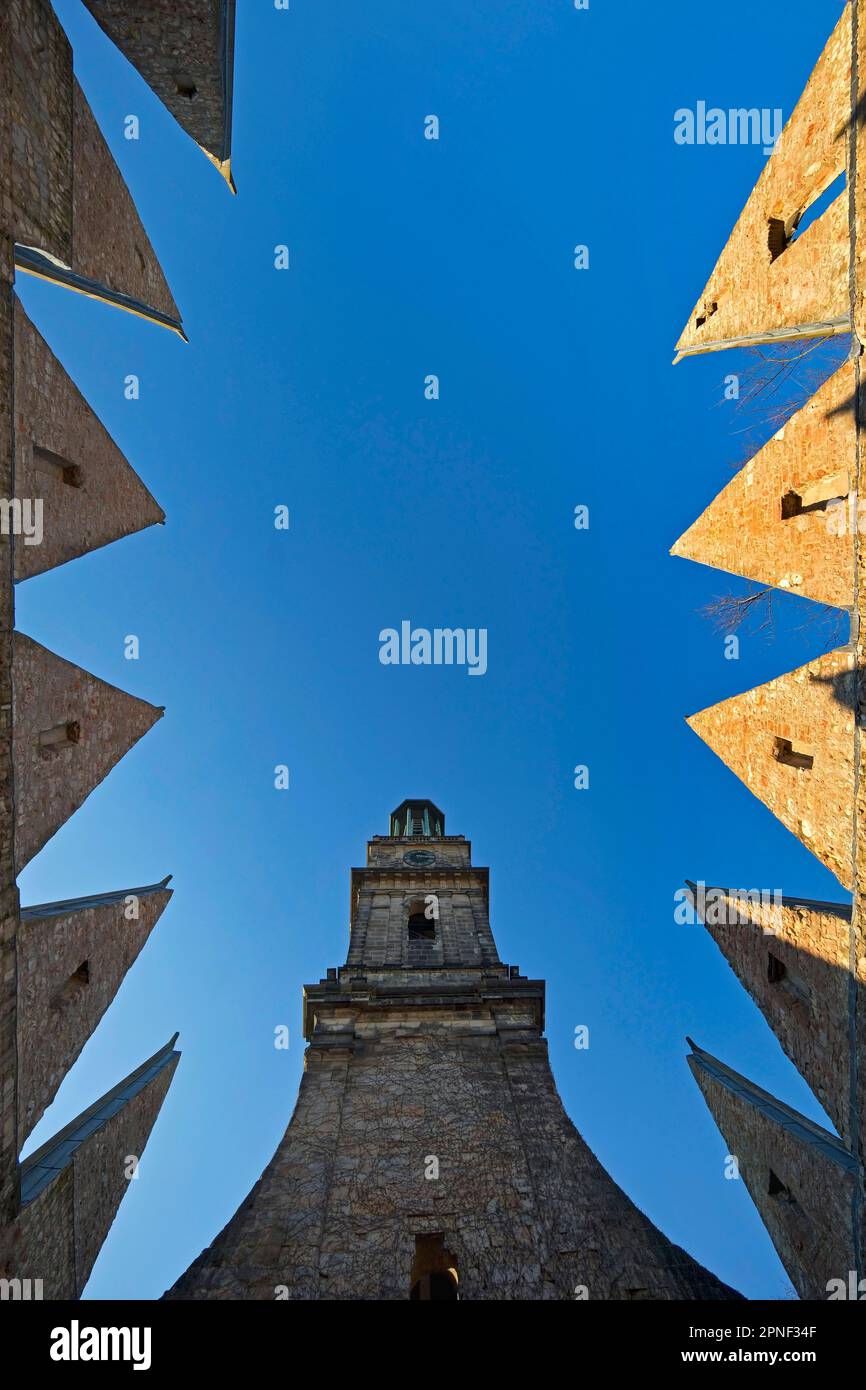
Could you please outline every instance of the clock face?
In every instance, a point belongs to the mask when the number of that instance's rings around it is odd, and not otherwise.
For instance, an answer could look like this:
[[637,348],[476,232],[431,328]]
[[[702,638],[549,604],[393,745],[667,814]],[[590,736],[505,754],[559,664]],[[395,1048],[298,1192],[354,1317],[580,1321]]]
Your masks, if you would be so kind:
[[434,853],[426,850],[413,850],[405,853],[403,857],[403,862],[408,865],[416,867],[426,867],[434,865],[436,861],[436,857]]

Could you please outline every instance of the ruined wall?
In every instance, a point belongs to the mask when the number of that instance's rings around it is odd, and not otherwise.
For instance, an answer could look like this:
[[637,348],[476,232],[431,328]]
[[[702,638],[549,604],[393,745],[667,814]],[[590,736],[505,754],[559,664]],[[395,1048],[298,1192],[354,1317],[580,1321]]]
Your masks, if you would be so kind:
[[[172,1079],[179,1054],[168,1052],[157,1065],[145,1064],[152,1071],[143,1084],[136,1084],[137,1072],[90,1108],[95,1114],[89,1133],[83,1133],[82,1116],[30,1157],[25,1166],[25,1181],[44,1157],[57,1171],[22,1208],[12,1225],[0,1231],[0,1277],[43,1280],[45,1299],[79,1299],[130,1181],[129,1158],[141,1156]],[[108,1108],[114,1095],[124,1102],[100,1121],[99,1112]],[[68,1153],[58,1152],[57,1140],[69,1134]],[[125,1087],[134,1092],[123,1097]]]
[[[863,353],[866,186],[866,4],[849,0],[679,339],[677,358],[735,345],[852,333],[851,358],[740,472],[674,546],[674,553],[852,611],[852,645],[702,713],[688,722],[776,816],[854,893],[853,909],[790,900],[775,944],[751,929],[707,925],[848,1146],[698,1050],[689,1061],[795,1285],[805,1297],[827,1297],[827,1278],[862,1277],[866,1232],[866,1042],[863,889],[864,792],[862,731],[866,715],[866,597],[861,509],[866,481],[860,437],[864,419]],[[845,186],[801,234],[798,230],[804,213],[845,172]],[[768,1187],[770,1160],[777,1168]]]
[[[34,1192],[32,1159],[18,1167],[19,1149],[114,993],[168,895],[151,891],[135,926],[126,918],[120,931],[106,902],[51,905],[20,928],[15,876],[163,711],[122,693],[14,631],[13,577],[23,579],[163,519],[162,512],[13,298],[14,274],[24,271],[116,305],[183,334],[176,304],[130,194],[75,77],[70,46],[49,0],[9,0],[0,7],[0,494],[7,502],[44,503],[44,535],[37,546],[0,535],[0,1268],[12,1275],[41,1277],[55,1296],[78,1296],[125,1187],[105,1146],[120,1134],[127,1153],[141,1148],[175,1064],[167,1052],[149,1080],[150,1110],[136,1073],[111,1094],[123,1108],[96,1125],[92,1108],[63,1132],[64,1144],[44,1157],[51,1183]],[[180,57],[160,48],[160,27],[188,50],[200,86],[202,130],[219,120],[222,158],[229,146],[234,5],[213,0],[187,0],[151,13],[141,58],[161,70]],[[105,6],[124,27],[132,62],[143,7],[127,2]]]
[[72,254],[72,65],[70,44],[46,0],[7,0],[0,53],[3,98],[0,102],[0,129],[3,151],[9,156],[2,178],[2,230],[6,237],[41,249],[67,262]]
[[171,1061],[148,1085],[127,1102],[114,1118],[99,1128],[73,1158],[77,1296],[83,1291],[127,1188],[130,1157],[141,1158],[171,1083],[180,1054],[174,1053]]
[[[223,53],[226,32],[230,43],[234,17],[224,12],[234,8],[234,0],[196,0],[181,7],[172,0],[149,0],[148,6],[131,8],[127,0],[85,0],[87,7],[104,30],[127,57],[181,125],[218,166],[230,157],[231,69],[230,55]],[[224,74],[229,77],[228,91],[224,83]]]
[[856,1163],[836,1138],[714,1060],[715,1076],[696,1058],[689,1058],[693,1072],[746,1185],[785,1268],[802,1299],[827,1299],[831,1280],[841,1280],[847,1285],[849,1272],[857,1269],[852,1222],[852,1195]]
[[[20,633],[15,633],[13,671],[15,715],[14,726],[14,750],[16,801],[16,864],[21,868],[65,822],[122,757],[161,717],[162,710],[115,688],[57,656]],[[59,731],[56,741],[50,741],[53,731]]]
[[131,892],[132,903],[127,904],[127,895],[93,905],[28,909],[22,913],[18,951],[18,982],[19,1144],[23,1144],[56,1094],[59,1086],[115,996],[127,972],[139,953],[171,896],[170,889]]
[[[855,787],[856,832],[854,851],[855,880],[852,923],[852,995],[857,1013],[852,1038],[857,1067],[853,1089],[854,1101],[859,1117],[859,1131],[856,1141],[859,1169],[855,1199],[856,1244],[859,1254],[859,1273],[862,1278],[866,1256],[866,843],[866,780],[863,775],[864,757],[863,729],[866,725],[866,580],[866,546],[858,528],[855,545],[854,637],[858,672],[856,739],[858,775]],[[866,384],[863,372],[863,351],[866,344],[866,122],[849,122],[849,184],[852,208],[851,272],[851,308],[857,348],[857,389],[854,402],[860,446],[858,450],[857,486],[860,499],[866,497],[866,452],[862,445],[862,434],[866,421]],[[855,104],[860,114],[866,106],[866,7],[858,0],[854,8]]]
[[787,1055],[805,1078],[843,1139],[851,1141],[850,1082],[851,1078],[850,909],[837,905],[787,901],[778,907],[768,903],[762,909],[727,896],[725,912],[708,911],[703,918],[706,927],[773,1030]]
[[17,1213],[12,1225],[0,1231],[0,1269],[3,1277],[43,1280],[43,1296],[66,1300],[77,1298],[75,1270],[74,1179],[74,1168],[71,1164],[21,1213]]
[[[49,0],[7,0],[0,8],[0,498],[28,511],[25,524],[11,512],[19,537],[0,535],[0,1273],[43,1280],[47,1297],[78,1297],[126,1187],[120,1155],[140,1154],[178,1059],[168,1046],[19,1166],[20,1145],[39,1118],[109,1003],[169,896],[164,883],[141,890],[141,915],[129,916],[118,894],[26,910],[21,925],[15,877],[163,711],[123,693],[14,631],[13,584],[165,518],[13,296],[15,272],[33,275],[129,311],[184,335],[173,295],[119,169],[73,74],[72,51]],[[234,0],[184,0],[171,4],[94,0],[91,7],[145,77],[161,95],[231,182],[229,166]],[[43,507],[41,537],[36,503]]]
[[739,472],[674,546],[671,553],[830,605],[849,608],[853,594],[854,539],[858,516],[847,501],[856,482],[856,426],[853,399],[856,392],[856,368],[850,361],[842,366]]
[[[17,1011],[16,940],[18,920],[18,892],[15,877],[14,848],[14,795],[12,743],[12,632],[14,625],[13,556],[10,536],[0,536],[0,1227],[16,1211],[18,1194],[17,1161]],[[0,235],[0,495],[9,499],[14,493],[12,454],[13,382],[13,308],[11,242]]]
[[27,544],[20,540],[15,548],[15,577],[19,582],[165,519],[164,514],[25,313],[19,302],[15,305],[15,348],[16,484],[18,497],[43,500],[43,535],[39,544]]
[[75,171],[73,189],[73,269],[116,293],[128,295],[175,321],[181,318],[161,267],[124,181],[79,85],[75,81],[73,95],[73,142]]
[[[13,441],[14,319],[14,241],[38,244],[60,257],[70,255],[72,222],[72,169],[71,165],[72,91],[70,47],[51,9],[43,0],[11,0],[0,17],[0,497],[14,497]],[[14,624],[12,537],[0,536],[0,825],[0,1117],[0,1224],[11,1217],[17,1206],[17,1095],[15,1036],[17,896],[13,840],[15,801],[12,761],[12,631]]]
[[846,889],[852,887],[852,841],[854,798],[854,708],[857,691],[853,652],[844,648],[690,717],[689,725],[797,837],[832,871]]
[[808,329],[828,320],[850,323],[848,198],[844,191],[821,216],[773,259],[769,251],[770,219],[775,219],[793,231],[800,216],[833,182],[846,166],[851,74],[851,5],[844,11],[808,81],[804,91],[758,181],[677,344],[679,353],[704,352],[744,338]]

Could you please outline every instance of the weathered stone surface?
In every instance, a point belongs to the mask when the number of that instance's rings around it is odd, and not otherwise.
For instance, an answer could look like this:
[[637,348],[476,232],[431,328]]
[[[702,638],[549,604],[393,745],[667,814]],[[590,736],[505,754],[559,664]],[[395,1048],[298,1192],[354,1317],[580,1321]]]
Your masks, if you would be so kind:
[[[412,839],[402,838],[387,839],[383,837],[379,837],[368,843],[367,856],[368,867],[373,865],[401,867],[405,856],[414,852],[418,848]],[[444,835],[435,842],[435,865],[457,868],[468,868],[471,864],[471,842],[462,836]],[[474,869],[476,875],[484,873],[484,870]]]
[[775,1033],[783,1049],[810,1085],[844,1141],[851,1143],[851,1033],[855,999],[850,988],[849,958],[851,935],[851,908],[844,905],[783,897],[779,903],[759,903],[737,890],[712,889],[694,896],[705,926]]
[[100,1021],[172,895],[164,883],[76,900],[22,908],[18,953],[19,1143],[23,1143],[55,1096],[58,1087]]
[[19,871],[63,824],[124,755],[162,716],[162,710],[123,692],[57,656],[17,631],[14,635],[13,685],[14,691],[14,756],[16,799],[15,836],[17,867]]
[[[661,1234],[617,1188],[585,1145],[561,1107],[537,1027],[528,1040],[513,1042],[507,1036],[508,1013],[504,1011],[499,1032],[493,1010],[468,1009],[419,1017],[380,1008],[374,1023],[358,1012],[352,1020],[348,1056],[333,1055],[313,1037],[295,1116],[271,1164],[230,1225],[172,1289],[170,1298],[276,1298],[284,1285],[291,1299],[408,1299],[416,1236],[439,1232],[456,1258],[461,1299],[572,1299],[581,1284],[590,1299],[730,1298],[733,1293]],[[431,1156],[439,1161],[439,1179],[424,1178]]]
[[[443,856],[436,867],[426,870],[412,869],[409,875],[395,863],[393,872],[383,863],[372,884],[368,871],[353,871],[353,896],[355,911],[348,963],[383,964],[473,964],[499,962],[487,915],[487,870],[451,868]],[[422,914],[428,906],[427,898],[435,898],[439,921],[433,942],[412,942],[406,934],[407,910],[415,904]]]
[[802,215],[845,169],[850,110],[851,54],[851,8],[848,4],[832,34],[685,327],[677,345],[679,354],[711,351],[742,339],[776,334],[815,336],[821,324],[836,320],[840,331],[847,331],[851,320],[848,277],[849,257],[848,195],[844,190],[818,219],[773,257],[771,220],[793,230]]
[[687,723],[849,890],[852,885],[852,845],[854,798],[854,707],[856,686],[853,651],[843,647],[802,667],[690,717]]
[[68,244],[61,255],[45,246],[45,238],[15,244],[15,269],[117,307],[169,328],[185,338],[180,316],[158,261],[119,170],[110,153],[79,85],[72,79],[72,143],[68,158],[75,160],[72,175],[72,211]]
[[7,239],[38,247],[64,261],[70,259],[72,243],[72,58],[70,46],[50,4],[43,0],[8,0],[0,9],[0,152],[0,228]]
[[827,1299],[829,1280],[842,1280],[847,1287],[849,1271],[855,1269],[851,1200],[856,1162],[838,1139],[691,1043],[690,1068],[738,1166],[740,1177],[745,1183],[789,1276],[802,1299]]
[[33,1154],[22,1167],[22,1209],[11,1224],[0,1230],[0,1277],[42,1280],[45,1299],[75,1300],[81,1295],[131,1179],[130,1158],[140,1159],[174,1074],[180,1054],[173,1050],[174,1039]]
[[[487,914],[487,871],[472,866],[465,841],[416,837],[375,837],[368,847],[367,868],[353,870],[351,938],[348,963],[305,989],[304,1029],[309,1043],[297,1107],[276,1155],[231,1222],[166,1295],[177,1299],[408,1299],[418,1273],[424,1239],[438,1238],[456,1272],[461,1299],[726,1299],[738,1296],[662,1235],[606,1174],[567,1116],[556,1091],[543,1037],[544,985],[499,962]],[[423,937],[426,905],[430,936]]]
[[[850,1266],[862,1278],[866,1231],[866,935],[864,931],[864,828],[866,821],[863,732],[866,722],[866,597],[863,499],[866,495],[866,454],[859,443],[865,415],[862,353],[866,338],[866,10],[862,0],[851,0],[844,11],[681,336],[678,357],[744,343],[853,332],[851,359],[737,476],[679,541],[673,551],[754,580],[852,610],[852,646],[695,717],[691,725],[854,894],[848,930],[843,912],[823,903],[796,907],[786,916],[778,946],[760,945],[757,920],[750,931],[714,932],[724,952],[853,1150],[859,1227]],[[843,1243],[838,1190],[834,1189],[824,1211],[814,1202],[811,1217],[828,1223],[827,1239]],[[824,1258],[819,1240],[813,1270],[805,1248],[787,1256],[798,1266],[798,1288],[811,1284],[827,1296],[814,1276]],[[760,1206],[776,1239],[780,1207],[761,1196]],[[803,214],[822,196],[828,207],[798,236]],[[791,1156],[793,1185],[819,1181]],[[846,188],[834,197],[836,183],[844,171]]]
[[[52,921],[35,944],[26,927],[20,941],[16,873],[162,712],[107,685],[14,633],[14,579],[29,576],[162,518],[162,514],[14,301],[12,280],[23,269],[182,332],[177,308],[122,177],[73,74],[71,49],[49,0],[9,0],[0,7],[0,498],[42,500],[46,508],[43,544],[25,547],[20,536],[0,535],[0,1226],[7,1234],[19,1211],[19,1148],[141,944],[131,927],[123,941],[99,943],[98,909],[86,907],[78,920]],[[86,1246],[99,1235],[102,1198],[94,1188],[79,1214],[89,1232],[75,1240],[71,1166],[18,1223],[16,1241],[27,1245],[40,1278],[49,1262],[56,1275],[49,1287],[76,1291],[92,1258]],[[54,974],[86,946],[95,969],[84,994],[48,1017]],[[196,29],[205,11],[192,0],[185,6],[196,62],[214,39]],[[227,21],[219,57],[226,58],[223,111],[230,109],[230,36]],[[79,1194],[102,1180],[97,1172],[83,1171],[76,1186]],[[86,960],[87,955],[67,973],[66,985]],[[89,1151],[97,1153],[104,1136],[94,1138]],[[131,21],[142,7],[128,4]]]
[[101,133],[79,84],[75,81],[73,93],[74,137],[74,185],[72,270],[118,294],[128,296],[179,323],[180,315],[156,255],[145,231],[128,189]]
[[233,0],[150,0],[146,6],[130,5],[129,0],[85,0],[87,8],[180,124],[231,184],[231,114],[235,5]]
[[[866,1249],[866,777],[862,774],[866,760],[863,733],[866,722],[866,602],[866,544],[861,533],[855,555],[855,602],[856,664],[859,671],[855,738],[857,763],[860,770],[857,785],[853,917],[852,977],[857,1003],[857,1015],[854,1041],[859,1061],[854,1100],[859,1116],[857,1151],[860,1162],[858,1202],[861,1263]],[[866,123],[861,117],[866,107],[866,13],[858,0],[858,18],[855,37],[856,61],[856,109],[861,118],[849,123],[849,164],[854,210],[851,247],[851,295],[857,354],[857,390],[854,402],[860,445],[858,453],[857,488],[859,499],[866,499],[866,452],[862,438],[866,420],[866,397],[864,393],[863,350],[866,340]]]
[[[14,624],[14,602],[11,537],[0,535],[0,1225],[11,1218],[17,1207],[17,1024],[16,947],[18,912],[18,896],[14,858],[14,799],[12,737],[12,631]],[[0,495],[9,498],[13,495],[12,441],[13,397],[13,310],[11,244],[0,238]]]
[[831,605],[847,608],[853,603],[854,546],[859,520],[854,491],[857,443],[854,402],[857,385],[857,364],[847,361],[728,484],[672,548],[672,553]]
[[15,333],[16,497],[43,501],[43,535],[40,544],[27,544],[23,538],[14,538],[15,580],[28,578],[164,520],[164,514],[22,309],[17,303]]

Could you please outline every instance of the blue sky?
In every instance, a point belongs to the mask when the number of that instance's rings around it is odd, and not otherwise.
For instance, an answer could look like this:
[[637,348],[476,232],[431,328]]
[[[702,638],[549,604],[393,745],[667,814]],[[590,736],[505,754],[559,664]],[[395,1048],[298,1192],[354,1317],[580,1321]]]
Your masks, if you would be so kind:
[[[612,1175],[667,1234],[750,1297],[788,1297],[789,1285],[743,1185],[723,1178],[724,1144],[685,1065],[685,1034],[819,1121],[828,1122],[703,929],[674,923],[674,893],[686,877],[841,900],[838,884],[688,730],[682,717],[803,663],[827,645],[800,600],[779,599],[775,640],[746,636],[734,662],[699,608],[737,583],[666,552],[743,460],[743,419],[721,398],[724,374],[747,369],[746,357],[726,353],[671,366],[673,345],[765,160],[760,147],[675,145],[674,110],[695,105],[781,107],[786,119],[840,12],[840,4],[798,0],[779,15],[745,0],[718,7],[539,0],[443,0],[427,7],[394,0],[294,0],[286,13],[261,0],[239,0],[235,96],[235,198],[75,0],[57,0],[84,89],[132,192],[183,314],[190,344],[130,316],[20,276],[23,304],[167,513],[169,522],[18,587],[18,627],[67,658],[168,711],[21,876],[24,904],[175,878],[171,905],[31,1143],[41,1142],[179,1030],[183,1058],[149,1146],[88,1285],[89,1297],[158,1297],[223,1226],[268,1162],[293,1108],[302,1065],[301,986],[346,959],[349,870],[404,796],[432,796],[491,871],[491,919],[502,958],[547,981],[550,1056],[566,1109]],[[486,627],[489,671],[475,680],[460,668],[386,667],[378,661],[378,632],[408,619],[420,626]],[[273,1028],[290,1024],[290,1051],[273,1049]],[[141,140],[122,138],[128,113],[141,116]],[[124,400],[127,373],[141,376],[141,400]],[[141,660],[123,659],[126,634],[140,636]],[[575,764],[590,766],[589,790],[572,788]],[[572,268],[576,243],[590,246],[589,270]],[[573,529],[575,505],[590,506],[590,530]],[[590,1050],[572,1047],[576,1024],[590,1026]],[[273,269],[278,243],[290,246],[291,270]],[[276,505],[290,507],[290,531],[273,529]],[[438,143],[422,138],[429,113],[442,122]],[[440,376],[440,400],[423,399],[427,374]],[[290,767],[290,790],[273,789],[278,763]]]

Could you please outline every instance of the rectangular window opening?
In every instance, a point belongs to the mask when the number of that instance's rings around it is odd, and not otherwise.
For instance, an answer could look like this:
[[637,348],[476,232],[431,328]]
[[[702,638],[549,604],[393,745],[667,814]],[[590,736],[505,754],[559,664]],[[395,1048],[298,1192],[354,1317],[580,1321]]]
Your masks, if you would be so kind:
[[83,482],[82,471],[79,465],[70,462],[66,459],[50,450],[34,444],[33,449],[33,456],[34,464],[37,470],[52,477],[70,487],[80,488]]
[[828,503],[848,498],[850,488],[847,470],[841,470],[789,490],[781,499],[781,519],[786,520],[797,516],[819,511],[826,512]]
[[775,759],[784,765],[803,770],[812,770],[814,763],[814,756],[802,749],[795,749],[791,741],[777,736],[775,740],[774,753]]
[[818,220],[840,196],[844,192],[846,185],[846,173],[843,169],[825,189],[803,207],[798,209],[787,218],[775,216],[767,218],[767,243],[771,263],[778,259],[791,244],[802,236],[812,224]]
[[38,746],[44,750],[49,750],[80,743],[80,725],[78,721],[68,721],[57,725],[47,730],[40,731],[37,737]]
[[768,983],[779,984],[784,980],[787,973],[784,963],[777,957],[771,953],[768,953],[767,974]]

